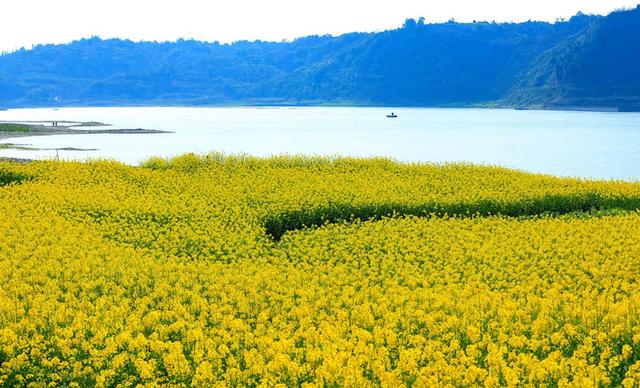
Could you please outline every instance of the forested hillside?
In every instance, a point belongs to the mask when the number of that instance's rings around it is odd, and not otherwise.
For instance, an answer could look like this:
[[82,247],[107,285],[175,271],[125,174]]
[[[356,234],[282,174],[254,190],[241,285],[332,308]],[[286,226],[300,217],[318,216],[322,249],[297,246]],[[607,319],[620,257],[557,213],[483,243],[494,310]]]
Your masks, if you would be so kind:
[[613,13],[607,17],[590,24],[584,31],[566,38],[555,47],[537,58],[513,89],[512,101],[527,106],[566,107],[595,107],[608,108],[617,107],[623,110],[640,110],[640,6],[633,11]]
[[91,105],[167,104],[172,105],[247,104],[316,104],[446,106],[490,105],[525,107],[589,106],[630,109],[635,107],[640,95],[640,7],[635,10],[615,13],[606,17],[578,15],[565,22],[489,23],[461,23],[427,24],[422,20],[408,19],[402,28],[376,33],[354,33],[337,36],[311,36],[288,42],[241,41],[230,44],[209,43],[190,40],[164,43],[92,38],[61,45],[41,45],[0,56],[0,107]]

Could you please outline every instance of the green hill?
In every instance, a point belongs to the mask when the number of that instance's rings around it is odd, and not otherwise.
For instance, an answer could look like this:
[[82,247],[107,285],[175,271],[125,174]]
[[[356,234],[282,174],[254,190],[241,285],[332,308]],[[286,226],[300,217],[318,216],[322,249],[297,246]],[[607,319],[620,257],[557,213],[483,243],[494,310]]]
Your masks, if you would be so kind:
[[617,12],[590,24],[584,31],[566,38],[553,48],[539,56],[516,84],[508,100],[516,104],[527,106],[555,107],[618,108],[622,110],[640,110],[640,40],[640,6],[633,11]]
[[182,40],[162,43],[92,38],[61,45],[41,45],[0,56],[0,107],[104,105],[175,105],[274,104],[297,105],[314,104],[434,106],[500,106],[560,108],[572,107],[637,109],[640,98],[640,8],[618,12],[605,17],[579,14],[567,21],[555,23],[536,22],[516,23],[461,23],[425,24],[423,20],[408,19],[402,28],[376,33],[352,33],[339,36],[311,36],[288,42],[243,41],[227,44]]

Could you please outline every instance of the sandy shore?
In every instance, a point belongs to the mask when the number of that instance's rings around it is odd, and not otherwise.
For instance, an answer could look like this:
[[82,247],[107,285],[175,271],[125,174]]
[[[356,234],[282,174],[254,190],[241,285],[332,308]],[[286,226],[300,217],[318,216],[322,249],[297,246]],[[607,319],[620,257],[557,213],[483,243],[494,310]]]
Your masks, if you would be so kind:
[[[85,127],[108,126],[108,124],[93,122],[77,123],[79,122],[58,122],[58,126],[39,124],[29,124],[17,121],[0,121],[0,140],[15,138],[34,136],[69,135],[113,134],[145,134],[172,133],[169,131],[165,131],[150,129],[134,128],[136,129],[78,129],[78,127]],[[1,124],[16,124],[26,128],[26,131],[2,131]]]
[[28,163],[34,161],[31,159],[13,158],[4,157],[0,157],[0,162],[5,162],[22,163]]

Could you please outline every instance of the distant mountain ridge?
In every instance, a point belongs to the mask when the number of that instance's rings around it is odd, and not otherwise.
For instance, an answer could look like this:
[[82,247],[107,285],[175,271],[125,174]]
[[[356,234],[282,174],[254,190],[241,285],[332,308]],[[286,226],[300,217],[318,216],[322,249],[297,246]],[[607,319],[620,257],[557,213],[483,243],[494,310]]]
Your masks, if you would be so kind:
[[567,21],[555,23],[536,22],[516,23],[460,23],[426,24],[421,20],[408,19],[403,28],[376,33],[354,33],[337,36],[311,36],[288,42],[237,42],[233,44],[204,43],[193,40],[161,43],[92,38],[61,45],[42,45],[0,56],[0,107],[132,105],[218,105],[223,104],[290,105],[329,104],[335,105],[494,106],[529,108],[582,108],[636,110],[640,105],[640,6],[633,10],[615,12],[605,17],[579,14]]

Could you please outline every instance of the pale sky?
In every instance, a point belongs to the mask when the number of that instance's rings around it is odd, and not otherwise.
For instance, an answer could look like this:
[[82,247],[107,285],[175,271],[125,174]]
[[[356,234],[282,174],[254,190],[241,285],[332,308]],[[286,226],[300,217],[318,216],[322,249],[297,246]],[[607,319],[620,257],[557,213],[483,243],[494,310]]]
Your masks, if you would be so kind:
[[370,0],[319,0],[315,1],[295,0],[113,0],[0,0],[0,51],[8,51],[38,43],[61,43],[85,37],[98,36],[105,38],[119,37],[134,40],[175,40],[179,38],[193,38],[198,40],[228,42],[245,39],[278,41],[314,34],[338,34],[354,31],[377,31],[399,27],[406,18],[424,16],[428,22],[441,22],[454,18],[458,21],[484,20],[507,21],[543,20],[552,21],[560,17],[568,18],[578,12],[604,14],[621,7],[635,7],[640,0],[397,0],[390,1]]

